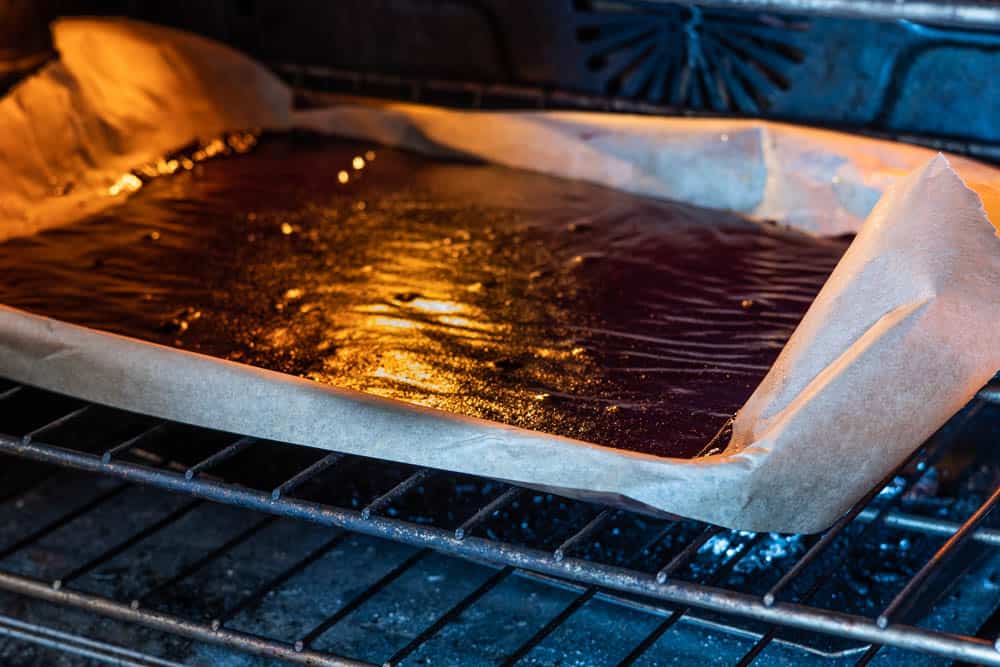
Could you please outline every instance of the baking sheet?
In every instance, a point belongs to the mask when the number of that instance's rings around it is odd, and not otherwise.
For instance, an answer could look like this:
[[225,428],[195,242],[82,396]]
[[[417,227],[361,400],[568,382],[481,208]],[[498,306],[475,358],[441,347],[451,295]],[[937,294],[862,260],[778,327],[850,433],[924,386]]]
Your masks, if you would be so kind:
[[[257,66],[222,47],[165,29],[124,22],[66,21],[55,29],[62,60],[0,102],[1,232],[9,237],[65,222],[142,186],[122,172],[221,129],[305,127],[432,153],[475,156],[506,165],[612,185],[624,190],[781,220],[817,234],[852,232],[867,215],[856,239],[759,388],[737,416],[732,440],[720,453],[693,460],[634,454],[320,385],[281,374],[97,332],[7,308],[0,309],[0,373],[16,380],[179,421],[281,440],[563,489],[749,530],[814,531],[824,528],[959,409],[1000,367],[997,327],[1000,248],[991,220],[998,221],[996,170],[964,160],[938,157],[922,149],[755,121],[661,119],[577,113],[502,113],[460,112],[407,105],[368,106],[291,112],[288,90]],[[164,90],[181,94],[168,122],[156,123]],[[54,96],[66,104],[38,114],[21,113]],[[128,68],[156,76],[121,76],[121,49],[128,49]],[[122,109],[142,108],[140,118],[122,114]]]
[[0,303],[68,322],[312,379],[323,383],[626,450],[684,458],[694,457],[753,393],[850,241],[821,238],[724,212],[632,195],[618,190],[482,163],[447,161],[339,138],[288,133],[264,135],[251,153],[201,163],[199,171],[155,179],[118,206],[82,221],[0,244],[0,266],[10,266],[11,279],[0,283]]

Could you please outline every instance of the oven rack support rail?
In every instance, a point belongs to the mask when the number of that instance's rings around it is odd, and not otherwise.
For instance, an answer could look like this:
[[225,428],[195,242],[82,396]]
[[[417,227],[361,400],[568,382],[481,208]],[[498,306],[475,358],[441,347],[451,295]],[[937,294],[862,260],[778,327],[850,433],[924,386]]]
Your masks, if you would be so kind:
[[962,0],[909,0],[905,2],[898,0],[681,0],[686,4],[695,4],[706,7],[750,11],[771,11],[801,14],[823,15],[884,21],[903,20],[976,28],[988,28],[1000,25],[1000,6],[982,2]]
[[[94,454],[45,443],[45,434],[100,406],[85,404],[25,434],[0,434],[0,453],[51,465],[109,476],[128,484],[147,485],[202,501],[227,504],[337,529],[330,546],[351,532],[392,540],[420,548],[412,561],[431,550],[497,566],[496,573],[383,663],[384,667],[396,666],[514,571],[565,581],[579,593],[568,606],[507,658],[504,665],[513,665],[595,595],[629,594],[663,603],[664,621],[618,665],[630,666],[692,607],[766,623],[771,629],[761,635],[738,664],[750,665],[773,640],[779,628],[794,628],[860,642],[870,646],[856,664],[866,665],[886,646],[985,665],[1000,665],[1000,641],[921,628],[899,621],[932,578],[966,541],[973,541],[993,547],[1000,546],[1000,531],[982,524],[1000,500],[999,487],[962,523],[906,514],[894,505],[917,483],[947,445],[940,433],[920,448],[815,541],[762,597],[715,586],[761,535],[748,534],[743,549],[723,563],[706,583],[675,579],[671,575],[695,556],[701,546],[723,529],[709,525],[655,574],[574,557],[570,553],[597,531],[610,513],[604,509],[552,552],[473,535],[479,525],[521,492],[513,485],[467,517],[456,530],[380,516],[382,510],[436,472],[422,467],[359,510],[301,500],[291,495],[296,488],[346,457],[332,452],[271,489],[257,489],[226,482],[211,475],[209,470],[253,442],[243,437],[182,471],[163,469],[118,459],[167,422],[161,422],[136,436]],[[819,584],[797,596],[797,602],[783,601],[790,586],[854,521],[865,525],[861,534],[877,524],[948,538],[899,591],[875,619],[808,605]],[[369,663],[315,650],[309,644],[340,616],[336,615],[296,642],[284,642],[228,629],[224,618],[202,623],[144,608],[139,599],[126,603],[72,589],[69,578],[47,581],[0,571],[0,589],[201,641],[298,664],[338,667],[371,667]],[[963,415],[966,421],[987,403],[1000,403],[1000,382],[986,387]],[[892,480],[902,479],[904,489],[878,508],[869,505]],[[0,411],[5,401],[26,388],[19,385],[0,391]],[[134,537],[134,542],[163,527],[155,524]],[[24,541],[42,538],[45,527]]]
[[[520,84],[496,83],[415,77],[326,66],[283,62],[270,62],[268,67],[296,90],[303,99],[320,106],[346,99],[364,104],[369,98],[382,98],[463,109],[585,111],[691,118],[746,118],[739,115],[680,107],[634,99]],[[953,137],[906,131],[893,131],[848,123],[812,121],[777,113],[761,113],[752,117],[775,122],[788,122],[888,141],[893,141],[966,156],[996,164],[1000,162],[1000,142],[962,137]],[[904,22],[903,26],[914,35],[922,35],[927,41],[925,45],[946,44],[954,37],[944,29]],[[1000,37],[995,33],[969,32],[963,36],[970,44],[1000,46]],[[892,66],[883,68],[881,86],[888,85],[897,67],[905,65],[906,59],[897,57]]]

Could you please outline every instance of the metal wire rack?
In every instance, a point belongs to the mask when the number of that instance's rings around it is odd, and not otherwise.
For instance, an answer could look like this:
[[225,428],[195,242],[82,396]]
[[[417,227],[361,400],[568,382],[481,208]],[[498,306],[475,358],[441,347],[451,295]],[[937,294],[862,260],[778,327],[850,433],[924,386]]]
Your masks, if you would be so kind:
[[[1000,498],[1000,488],[982,495],[961,520],[910,513],[902,505],[976,413],[1000,401],[1000,385],[987,386],[974,403],[820,536],[798,537],[799,551],[751,575],[739,574],[741,564],[762,556],[761,544],[778,536],[731,531],[691,521],[668,521],[542,495],[503,483],[197,429],[143,417],[6,382],[0,385],[0,455],[44,465],[3,482],[0,505],[15,502],[52,477],[80,470],[117,483],[0,545],[0,589],[199,641],[301,665],[375,665],[320,648],[323,636],[434,551],[485,564],[491,573],[479,585],[449,605],[380,662],[390,666],[404,663],[511,577],[528,576],[571,591],[564,606],[498,660],[502,665],[516,665],[597,597],[651,614],[657,622],[616,664],[635,665],[678,622],[701,622],[717,627],[736,627],[752,643],[737,664],[750,665],[772,644],[791,641],[789,631],[848,642],[837,649],[866,665],[881,652],[901,649],[982,664],[1000,665],[1000,641],[916,625],[942,571],[952,584],[956,576],[947,565],[963,546],[990,549],[1000,546],[1000,532],[984,522]],[[242,631],[230,623],[354,534],[368,535],[416,547],[407,558],[290,641]],[[277,521],[302,520],[333,529],[323,543],[240,599],[196,620],[158,607],[157,600],[219,561]],[[80,581],[188,516],[206,501],[256,511],[258,519],[213,547],[191,557],[170,574],[123,598],[92,593]],[[7,566],[19,554],[119,498],[135,486],[175,492],[184,502],[55,575],[35,576]],[[868,590],[861,596],[876,613],[867,615],[848,605],[838,609],[816,603],[824,587],[844,576],[842,567],[868,549],[865,542],[882,529],[896,531],[926,542],[912,573],[881,597]],[[0,618],[0,636],[16,637],[123,664],[154,664],[130,661],[128,651],[8,618]]]
[[[997,616],[988,608],[968,631],[925,621],[947,588],[962,576],[955,554],[979,548],[996,558],[1000,531],[989,524],[988,514],[1000,500],[1000,488],[968,499],[946,516],[907,509],[908,494],[922,485],[976,413],[1000,404],[1000,382],[993,382],[959,418],[928,442],[822,535],[779,538],[799,546],[752,573],[739,570],[748,561],[761,558],[773,536],[726,530],[692,521],[668,521],[562,499],[507,484],[187,427],[77,401],[0,379],[0,508],[20,503],[42,485],[80,475],[95,492],[66,502],[56,515],[27,519],[18,531],[0,531],[0,590],[243,652],[296,664],[349,666],[410,663],[512,578],[527,578],[567,592],[560,607],[497,654],[498,665],[525,664],[540,645],[573,622],[594,600],[607,600],[650,618],[635,642],[609,664],[644,665],[670,630],[687,623],[739,634],[746,648],[734,663],[752,665],[777,644],[805,645],[816,655],[845,657],[862,666],[894,651],[1000,666]],[[688,111],[630,100],[533,87],[424,79],[292,64],[272,64],[274,70],[299,87],[335,93],[404,99],[465,108],[589,109],[634,113],[695,115]],[[435,610],[433,618],[376,659],[330,648],[325,638],[377,596],[391,589],[436,551],[484,565],[485,577]],[[248,631],[236,619],[343,546],[354,535],[372,536],[411,546],[395,566],[363,583],[356,592],[291,638]],[[205,507],[245,509],[251,519],[162,574],[128,590],[96,592],[87,580]],[[189,598],[171,605],[171,596],[267,531],[288,522],[315,524],[325,531],[321,539],[237,595],[213,605]],[[125,496],[134,487],[174,493],[179,500],[162,514],[134,522],[121,534],[50,568],[27,568],[18,558],[59,531],[71,530],[105,508],[127,515]],[[966,26],[996,26],[998,10],[976,2],[934,3],[720,0],[711,6],[856,15],[878,18],[934,19]],[[0,614],[0,635],[117,665],[176,665],[117,645]],[[850,578],[851,560],[864,558],[888,531],[914,541],[912,568],[880,593],[861,587],[850,602],[828,592]],[[852,131],[999,161],[997,142],[885,133],[853,127]]]
[[[378,98],[407,101],[461,109],[598,111],[646,115],[719,118],[734,117],[733,115],[653,103],[628,98],[586,94],[574,91],[525,85],[446,80],[412,77],[331,67],[285,63],[270,63],[270,68],[298,90],[301,103],[322,105],[327,95],[362,98]],[[996,142],[909,132],[893,132],[843,123],[814,123],[816,127],[847,132],[872,138],[895,141],[968,156],[985,161],[1000,162],[1000,146]],[[758,114],[762,119],[809,125],[801,119],[776,114]]]

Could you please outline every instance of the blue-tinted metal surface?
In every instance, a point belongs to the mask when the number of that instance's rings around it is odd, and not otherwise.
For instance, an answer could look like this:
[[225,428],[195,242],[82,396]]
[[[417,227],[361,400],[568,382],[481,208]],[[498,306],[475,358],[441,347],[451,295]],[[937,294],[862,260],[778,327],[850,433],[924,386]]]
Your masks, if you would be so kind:
[[[983,400],[964,412],[847,517],[831,539],[745,533],[608,511],[524,490],[513,494],[498,483],[344,456],[332,462],[319,451],[262,443],[221,458],[235,437],[156,421],[33,390],[0,387],[0,459],[9,465],[0,519],[0,589],[41,601],[21,608],[7,637],[62,651],[60,662],[89,653],[128,658],[120,664],[149,664],[144,655],[199,664],[256,664],[227,650],[307,664],[543,664],[611,665],[686,664],[702,651],[711,650],[710,664],[848,664],[861,657],[879,664],[940,664],[936,655],[1000,664],[990,638],[968,637],[995,606],[998,532],[975,511],[996,486],[995,460],[971,443],[996,437],[996,409]],[[42,622],[35,606],[52,603],[167,633],[137,645],[112,624],[81,624],[82,637]],[[959,567],[942,568],[943,537],[966,535]],[[63,472],[16,472],[30,461],[59,466]],[[942,479],[952,476],[958,497],[942,496]],[[894,611],[884,629],[874,619],[887,603]],[[193,477],[183,474],[199,461],[215,461]],[[0,614],[16,609],[0,593]],[[944,588],[924,575],[945,573]],[[195,643],[168,649],[180,639]]]

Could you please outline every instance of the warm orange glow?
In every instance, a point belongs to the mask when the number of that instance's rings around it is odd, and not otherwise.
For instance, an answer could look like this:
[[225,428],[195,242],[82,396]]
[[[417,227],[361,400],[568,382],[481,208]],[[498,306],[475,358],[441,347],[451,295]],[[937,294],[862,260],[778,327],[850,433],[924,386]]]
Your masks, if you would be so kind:
[[352,161],[352,165],[353,169],[358,170],[363,169],[365,165],[365,161],[363,157],[359,156],[355,156]]
[[[257,144],[257,136],[251,132],[240,132],[232,134],[225,138],[216,138],[196,150],[189,156],[183,155],[169,159],[164,157],[137,167],[134,171],[123,175],[108,188],[108,194],[114,196],[133,193],[142,187],[143,183],[141,176],[147,179],[153,179],[160,176],[172,175],[181,170],[192,170],[196,163],[220,155],[229,154],[234,151],[244,154]],[[286,234],[290,234],[292,230],[284,231],[284,224],[281,231]]]
[[456,316],[442,316],[437,319],[442,324],[462,329],[488,331],[493,328],[487,324],[464,317]]
[[229,135],[226,140],[227,145],[238,153],[243,153],[247,152],[255,146],[257,142],[256,136],[250,132],[243,132]]
[[983,204],[988,219],[997,230],[998,235],[1000,235],[1000,190],[989,185],[981,183],[969,183],[969,187],[975,191],[979,196]]
[[285,327],[280,327],[270,332],[267,337],[267,341],[273,348],[286,348],[294,344],[295,340],[294,334]]
[[369,319],[369,323],[373,326],[377,328],[410,329],[417,329],[421,327],[420,323],[415,321],[397,318],[378,316]]
[[346,184],[349,179],[349,175],[347,171],[341,169],[337,175],[338,181],[342,184]]
[[224,152],[226,145],[221,139],[217,138],[207,144],[204,148],[204,152],[207,157],[212,157]]
[[156,173],[159,175],[171,174],[177,171],[180,165],[179,161],[175,159],[168,160],[160,159],[155,166]]
[[465,306],[459,303],[418,297],[412,300],[407,304],[408,306],[422,311],[432,313],[440,313],[445,314],[462,312],[466,310]]
[[372,373],[372,377],[390,380],[415,387],[423,390],[439,393],[450,393],[457,389],[456,384],[444,376],[434,367],[422,361],[419,355],[403,350],[393,350],[385,353],[382,357],[380,366]]
[[142,182],[138,177],[131,173],[126,173],[119,180],[109,187],[108,193],[112,196],[116,196],[122,193],[130,193],[136,191],[142,186]]

